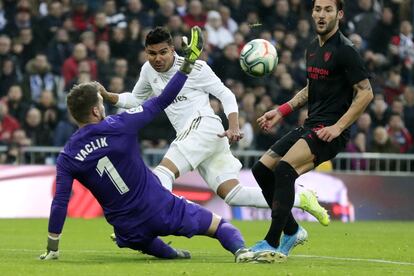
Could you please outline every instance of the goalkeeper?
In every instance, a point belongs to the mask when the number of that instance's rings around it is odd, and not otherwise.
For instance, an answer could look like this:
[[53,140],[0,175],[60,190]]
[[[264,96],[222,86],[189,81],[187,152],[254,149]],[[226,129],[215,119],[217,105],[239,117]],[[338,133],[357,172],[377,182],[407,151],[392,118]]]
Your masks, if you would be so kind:
[[206,235],[217,239],[224,248],[236,256],[236,262],[255,262],[253,253],[245,249],[243,237],[236,228],[216,215],[198,205],[175,196],[162,186],[159,180],[145,164],[139,154],[139,146],[137,142],[137,131],[147,124],[174,100],[184,84],[202,50],[203,40],[201,30],[195,26],[191,32],[191,43],[185,47],[186,56],[177,72],[167,84],[162,94],[133,109],[117,115],[106,117],[101,93],[106,89],[98,83],[85,83],[73,87],[67,98],[68,109],[80,128],[66,144],[57,161],[56,193],[52,203],[49,224],[49,233],[46,252],[40,256],[41,260],[57,259],[59,255],[59,241],[65,219],[73,181],[77,179],[92,192],[102,207],[107,221],[113,226],[118,246],[139,250],[147,254],[166,259],[190,258],[189,251],[174,249],[162,241],[158,236],[175,235],[191,237],[195,235]]

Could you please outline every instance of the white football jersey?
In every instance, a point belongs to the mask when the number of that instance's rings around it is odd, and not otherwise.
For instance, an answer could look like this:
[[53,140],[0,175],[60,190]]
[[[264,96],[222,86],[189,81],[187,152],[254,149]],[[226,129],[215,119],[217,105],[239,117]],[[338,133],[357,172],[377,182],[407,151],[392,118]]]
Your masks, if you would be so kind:
[[[238,112],[238,108],[235,96],[221,81],[206,62],[197,60],[183,88],[170,106],[165,111],[176,132],[180,133],[187,121],[199,116],[209,116],[218,118],[211,107],[209,101],[209,94],[211,94],[220,100],[227,115],[234,112]],[[143,66],[141,70],[140,76],[131,93],[123,93],[119,95],[119,99],[116,106],[123,108],[131,108],[141,105],[144,101],[152,96],[157,96],[161,94],[168,82],[184,62],[184,58],[177,55],[175,55],[173,66],[166,72],[157,72],[147,61]]]

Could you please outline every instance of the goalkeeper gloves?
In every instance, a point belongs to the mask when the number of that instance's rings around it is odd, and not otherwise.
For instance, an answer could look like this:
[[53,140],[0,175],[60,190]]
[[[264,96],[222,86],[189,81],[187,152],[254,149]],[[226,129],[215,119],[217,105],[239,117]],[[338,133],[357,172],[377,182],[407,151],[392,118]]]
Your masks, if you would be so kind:
[[41,255],[40,255],[39,259],[42,260],[55,260],[59,258],[59,254],[58,247],[59,243],[60,235],[56,237],[53,237],[49,235],[48,237],[47,246],[47,251]]
[[203,36],[202,31],[198,26],[194,26],[196,27],[191,28],[191,40],[189,44],[188,45],[188,41],[187,37],[183,37],[182,40],[182,48],[185,55],[184,56],[185,60],[183,64],[180,69],[180,71],[186,74],[190,73],[193,67],[196,60],[198,59],[202,52],[203,48]]

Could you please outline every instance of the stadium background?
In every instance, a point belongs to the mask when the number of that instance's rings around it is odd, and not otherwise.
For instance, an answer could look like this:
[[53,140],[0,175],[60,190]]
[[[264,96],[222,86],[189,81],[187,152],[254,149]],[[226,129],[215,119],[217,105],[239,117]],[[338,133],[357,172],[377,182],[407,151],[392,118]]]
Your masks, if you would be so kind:
[[[147,33],[154,26],[164,25],[171,31],[176,49],[180,53],[180,39],[194,25],[202,26],[207,40],[203,57],[221,79],[235,94],[239,105],[241,126],[246,137],[232,148],[238,152],[253,152],[253,158],[295,126],[301,125],[307,114],[305,109],[298,111],[267,133],[262,132],[255,122],[256,118],[271,108],[289,100],[297,90],[305,85],[304,48],[314,36],[310,15],[311,1],[289,0],[207,0],[203,1],[97,0],[66,0],[58,1],[0,0],[0,157],[1,211],[0,217],[43,217],[47,215],[53,189],[54,162],[59,149],[76,129],[66,110],[65,97],[72,85],[93,80],[101,81],[111,92],[121,93],[132,90],[145,59],[143,42]],[[354,43],[370,72],[375,98],[367,110],[351,128],[352,138],[345,151],[352,154],[326,166],[320,170],[332,173],[334,179],[317,182],[315,177],[303,182],[322,194],[333,187],[340,187],[322,200],[334,217],[343,221],[358,219],[386,219],[413,220],[414,210],[408,199],[414,194],[412,184],[413,171],[414,99],[413,73],[414,55],[412,1],[384,0],[346,1],[345,19],[341,23],[341,29]],[[251,78],[242,72],[238,62],[239,52],[246,42],[255,38],[265,38],[275,45],[279,54],[279,64],[272,74],[265,78]],[[178,179],[175,192],[192,197],[200,202],[214,201],[217,211],[230,218],[258,219],[266,218],[268,214],[245,208],[229,208],[210,193],[197,175],[191,174],[189,179]],[[163,153],[174,137],[174,132],[164,113],[141,133],[141,143],[144,155],[150,165],[155,166],[162,155],[151,152]],[[211,105],[226,126],[227,122],[220,103],[211,97]],[[255,185],[248,170],[254,159],[242,159],[248,185]],[[23,206],[23,210],[35,210],[34,206],[48,206],[39,214],[19,210]],[[107,105],[107,114],[113,114],[121,111]],[[27,189],[25,195],[12,193],[13,189]],[[37,191],[43,191],[45,197],[33,197]],[[46,181],[35,178],[45,174],[50,178]],[[74,216],[89,217],[79,210]],[[309,219],[301,213],[297,213],[298,218]],[[376,160],[370,159],[370,153],[376,154]],[[87,197],[83,204],[93,204]],[[21,166],[28,163],[42,166]]]

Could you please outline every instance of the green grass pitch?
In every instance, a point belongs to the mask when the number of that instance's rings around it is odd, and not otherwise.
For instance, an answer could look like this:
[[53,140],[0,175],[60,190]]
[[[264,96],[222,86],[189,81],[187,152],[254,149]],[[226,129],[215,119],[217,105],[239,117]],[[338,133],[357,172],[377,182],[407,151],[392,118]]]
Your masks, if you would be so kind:
[[[126,249],[119,249],[110,240],[111,227],[102,219],[83,220],[79,219],[67,219],[60,245],[60,260],[47,262],[36,259],[44,250],[47,231],[47,219],[2,219],[0,223],[0,275],[54,275],[58,276],[71,275],[167,275],[247,275],[251,276],[270,275],[414,275],[414,222],[359,222],[347,224],[336,222],[327,227],[323,227],[316,223],[303,223],[309,234],[309,242],[296,248],[286,263],[276,264],[236,264],[232,255],[223,249],[216,240],[203,237],[189,238],[166,236],[164,241],[172,241],[172,246],[191,250],[192,260],[161,260]],[[269,223],[264,221],[248,222],[233,221],[244,235],[247,245],[251,245],[265,235]]]

